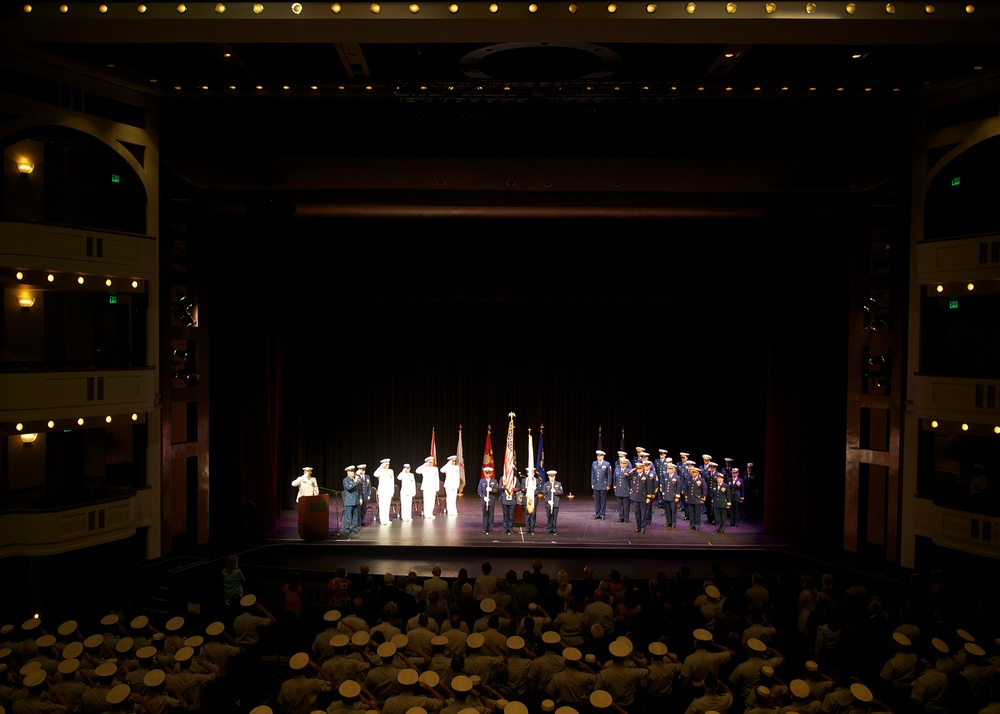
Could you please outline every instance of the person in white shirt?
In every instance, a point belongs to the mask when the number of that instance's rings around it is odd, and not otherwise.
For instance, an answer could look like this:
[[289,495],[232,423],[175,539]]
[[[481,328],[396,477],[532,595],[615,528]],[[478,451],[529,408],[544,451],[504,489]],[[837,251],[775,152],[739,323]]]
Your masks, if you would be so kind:
[[313,468],[308,466],[303,468],[303,473],[290,484],[294,487],[298,487],[299,490],[296,499],[297,503],[301,497],[317,496],[320,493],[318,483],[316,479],[313,475]]

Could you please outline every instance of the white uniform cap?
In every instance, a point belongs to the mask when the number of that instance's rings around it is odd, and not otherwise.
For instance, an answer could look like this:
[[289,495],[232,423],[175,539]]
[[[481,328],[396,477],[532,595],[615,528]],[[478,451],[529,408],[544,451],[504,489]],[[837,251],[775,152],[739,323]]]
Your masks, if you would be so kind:
[[289,665],[291,669],[296,671],[304,669],[309,664],[309,655],[305,652],[299,652],[291,656],[289,661]]
[[596,709],[606,709],[610,707],[613,701],[610,693],[604,690],[597,689],[590,693],[589,699],[592,706]]
[[25,675],[22,681],[26,687],[34,687],[42,684],[46,679],[46,671],[40,668],[37,668]]
[[803,679],[793,679],[789,684],[789,688],[793,696],[802,699],[808,698],[810,694],[810,690],[808,685]]

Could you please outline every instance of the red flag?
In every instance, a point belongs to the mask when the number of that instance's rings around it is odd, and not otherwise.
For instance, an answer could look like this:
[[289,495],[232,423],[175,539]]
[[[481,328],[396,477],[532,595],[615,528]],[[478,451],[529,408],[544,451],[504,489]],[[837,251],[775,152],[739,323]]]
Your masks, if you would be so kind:
[[509,491],[513,491],[516,481],[516,457],[514,447],[514,422],[513,424],[514,413],[510,411],[509,415],[510,419],[509,423],[505,449],[503,480],[503,487]]
[[437,466],[436,450],[435,435],[435,430],[432,426],[432,434],[430,447],[430,451],[429,455],[434,458],[432,462],[434,466]]
[[487,435],[484,449],[483,460],[483,466],[481,472],[481,479],[485,477],[485,467],[494,467],[494,463],[493,450],[491,440],[491,427],[488,426]]

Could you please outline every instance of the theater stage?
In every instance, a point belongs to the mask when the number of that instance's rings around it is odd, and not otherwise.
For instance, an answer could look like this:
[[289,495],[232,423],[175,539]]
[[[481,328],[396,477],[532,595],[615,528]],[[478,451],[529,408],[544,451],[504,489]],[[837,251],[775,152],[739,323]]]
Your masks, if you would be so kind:
[[241,566],[293,569],[303,573],[318,570],[329,572],[341,564],[354,573],[365,562],[373,574],[390,572],[399,575],[413,570],[423,577],[439,564],[445,577],[454,577],[463,566],[474,578],[484,560],[490,561],[496,574],[512,569],[519,575],[538,557],[551,575],[563,568],[574,578],[579,578],[585,565],[593,566],[595,578],[606,578],[613,568],[636,579],[650,579],[662,570],[670,578],[683,566],[688,566],[695,577],[703,577],[713,563],[722,563],[730,576],[748,575],[757,571],[779,572],[813,571],[817,566],[814,554],[805,554],[792,539],[763,533],[760,522],[742,522],[736,527],[727,526],[724,534],[715,534],[713,526],[703,522],[700,530],[688,530],[688,521],[679,520],[677,529],[666,529],[663,509],[654,509],[652,525],[643,533],[634,533],[635,522],[618,523],[616,507],[610,503],[607,520],[595,520],[592,498],[564,499],[559,512],[559,534],[546,534],[544,512],[539,513],[535,534],[529,536],[522,526],[515,526],[511,535],[504,534],[499,507],[497,511],[492,534],[483,533],[478,499],[467,495],[460,498],[457,518],[438,514],[433,520],[415,516],[411,522],[395,519],[386,527],[371,522],[378,512],[370,508],[362,532],[348,538],[339,534],[342,512],[339,500],[331,500],[329,518],[330,538],[306,540],[298,536],[296,511],[282,511],[276,529],[267,535],[267,545],[241,553]]

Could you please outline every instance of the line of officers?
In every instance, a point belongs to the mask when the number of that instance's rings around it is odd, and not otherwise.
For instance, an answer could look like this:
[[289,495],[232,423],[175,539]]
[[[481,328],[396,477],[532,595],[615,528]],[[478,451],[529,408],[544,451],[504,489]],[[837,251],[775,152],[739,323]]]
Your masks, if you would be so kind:
[[612,491],[617,500],[618,523],[630,522],[630,512],[634,512],[635,532],[643,533],[651,524],[654,505],[660,505],[665,511],[665,528],[676,528],[680,517],[689,522],[688,530],[700,530],[703,511],[708,523],[715,526],[715,533],[724,533],[727,519],[731,527],[738,527],[741,509],[745,517],[753,518],[760,487],[751,462],[747,464],[747,476],[742,476],[730,457],[724,460],[725,466],[720,468],[710,454],[702,454],[702,466],[689,458],[690,454],[680,451],[680,462],[676,464],[665,449],[659,449],[659,458],[652,459],[643,447],[636,447],[635,464],[630,460],[626,452],[618,450],[618,460],[613,464],[605,460],[606,453],[598,449],[591,470],[591,483],[595,506],[595,520],[606,520],[607,495]]

